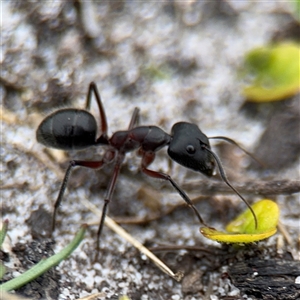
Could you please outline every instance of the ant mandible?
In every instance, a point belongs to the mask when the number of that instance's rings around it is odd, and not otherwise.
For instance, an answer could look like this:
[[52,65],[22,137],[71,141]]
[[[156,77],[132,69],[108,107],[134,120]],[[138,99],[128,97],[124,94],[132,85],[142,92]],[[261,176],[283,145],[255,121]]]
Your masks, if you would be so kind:
[[[109,139],[107,132],[108,128],[106,116],[96,84],[92,81],[89,86],[86,102],[85,110],[70,108],[62,109],[54,112],[45,118],[39,126],[36,133],[37,141],[48,147],[64,150],[80,150],[95,146],[106,146],[107,148],[102,159],[98,161],[71,160],[67,169],[54,207],[52,221],[52,231],[55,231],[55,222],[57,210],[62,200],[71,171],[76,166],[99,169],[110,163],[114,163],[114,169],[106,193],[100,222],[97,234],[97,251],[100,246],[100,238],[103,227],[108,205],[111,200],[120,170],[121,165],[127,152],[138,150],[141,155],[141,171],[148,176],[169,181],[187,204],[193,210],[201,224],[206,226],[200,214],[188,196],[168,174],[147,169],[155,158],[155,153],[163,147],[168,146],[168,154],[173,160],[187,168],[200,172],[209,177],[213,175],[216,161],[221,176],[225,183],[243,200],[250,210],[254,218],[257,228],[257,218],[251,206],[229,182],[218,157],[211,149],[208,139],[222,139],[234,144],[251,156],[250,154],[229,138],[220,136],[214,137],[208,137],[194,124],[186,122],[181,122],[174,124],[170,135],[156,126],[136,126],[139,110],[135,108],[127,130],[115,132]],[[93,115],[88,112],[91,103],[92,93],[94,93],[99,109],[101,124],[101,134],[97,139],[97,123]]]

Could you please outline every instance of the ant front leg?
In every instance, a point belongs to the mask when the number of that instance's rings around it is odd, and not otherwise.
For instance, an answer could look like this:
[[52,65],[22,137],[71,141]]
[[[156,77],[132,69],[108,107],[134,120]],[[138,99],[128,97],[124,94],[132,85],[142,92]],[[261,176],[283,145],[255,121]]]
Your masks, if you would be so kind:
[[142,164],[141,168],[142,172],[151,177],[165,180],[169,181],[176,190],[187,204],[188,206],[192,208],[196,215],[200,223],[205,226],[208,227],[203,220],[200,214],[190,199],[187,195],[177,184],[171,177],[170,175],[160,172],[151,170],[147,168],[153,161],[155,158],[155,153],[153,152],[143,152],[142,160]]
[[66,171],[61,187],[59,193],[58,197],[54,205],[54,207],[52,219],[52,233],[55,229],[55,223],[57,210],[60,205],[65,191],[67,186],[68,181],[72,168],[78,166],[85,167],[93,169],[98,169],[102,167],[105,162],[103,161],[105,160],[97,161],[85,161],[74,160],[70,161],[69,166]]

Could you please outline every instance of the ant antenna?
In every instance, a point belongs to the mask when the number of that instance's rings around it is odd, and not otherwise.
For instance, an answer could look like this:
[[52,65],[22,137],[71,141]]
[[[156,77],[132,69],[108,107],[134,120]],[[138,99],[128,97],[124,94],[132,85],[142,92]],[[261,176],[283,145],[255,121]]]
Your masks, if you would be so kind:
[[[255,222],[255,227],[257,230],[258,224],[257,218],[252,208],[247,200],[231,185],[226,176],[225,172],[223,168],[220,160],[217,155],[213,152],[204,144],[199,140],[200,142],[201,147],[208,151],[214,158],[218,166],[220,174],[224,182],[240,197],[250,210],[254,218]],[[230,140],[229,138],[228,140]]]
[[234,145],[244,152],[245,153],[260,165],[263,167],[265,166],[261,161],[256,158],[253,154],[249,152],[241,146],[238,143],[231,139],[227,137],[221,136],[215,136],[213,137],[208,137],[208,139],[218,139],[223,140],[230,143]]

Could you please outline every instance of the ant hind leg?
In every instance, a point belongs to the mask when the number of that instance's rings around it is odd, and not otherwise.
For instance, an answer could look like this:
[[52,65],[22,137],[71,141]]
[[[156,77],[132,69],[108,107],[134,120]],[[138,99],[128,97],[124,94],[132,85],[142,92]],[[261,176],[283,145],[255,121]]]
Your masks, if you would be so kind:
[[130,123],[128,127],[128,130],[130,130],[135,127],[136,124],[137,126],[139,115],[139,108],[135,107],[135,108],[132,115]]
[[64,193],[66,189],[69,178],[72,168],[76,166],[80,166],[89,168],[94,169],[98,169],[102,167],[104,163],[104,161],[87,161],[71,160],[65,174],[57,199],[54,205],[52,219],[52,233],[55,229],[55,226],[56,216],[58,208],[60,205],[63,198]]
[[90,108],[92,92],[94,92],[95,97],[98,105],[100,117],[101,125],[101,132],[103,136],[107,137],[108,126],[105,111],[102,103],[100,94],[95,83],[93,82],[91,82],[89,86],[87,95],[86,104],[86,110],[90,110]]

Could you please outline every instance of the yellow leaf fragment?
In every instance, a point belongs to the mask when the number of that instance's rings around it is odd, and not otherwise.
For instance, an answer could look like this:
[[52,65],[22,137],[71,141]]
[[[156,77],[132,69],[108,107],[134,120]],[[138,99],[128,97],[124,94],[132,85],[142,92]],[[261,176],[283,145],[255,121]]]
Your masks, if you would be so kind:
[[255,228],[255,222],[250,210],[248,209],[231,222],[226,226],[226,232],[219,231],[213,228],[203,227],[199,230],[203,235],[208,238],[219,242],[232,243],[249,243],[254,242],[265,239],[275,234],[277,230],[276,228],[279,218],[279,209],[277,204],[271,200],[263,199],[251,206],[252,207],[257,217],[259,227]]

